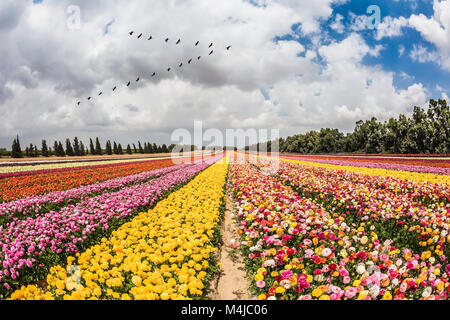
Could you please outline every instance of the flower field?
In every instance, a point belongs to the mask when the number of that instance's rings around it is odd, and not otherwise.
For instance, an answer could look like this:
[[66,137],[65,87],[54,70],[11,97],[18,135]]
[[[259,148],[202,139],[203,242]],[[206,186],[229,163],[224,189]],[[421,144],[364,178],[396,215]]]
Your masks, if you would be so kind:
[[218,242],[217,229],[220,219],[227,166],[220,164],[215,164],[201,174],[188,184],[162,201],[153,209],[141,213],[129,222],[123,225],[107,239],[103,238],[100,243],[89,248],[73,257],[68,257],[69,270],[71,265],[76,264],[75,271],[81,279],[78,283],[72,273],[68,275],[66,269],[60,266],[52,267],[47,277],[48,288],[45,292],[34,286],[24,287],[12,294],[11,299],[164,299],[181,299],[201,296],[207,280],[211,273],[215,271],[212,255]]
[[[424,159],[378,157],[286,156],[257,156],[240,153],[229,153],[174,165],[169,159],[109,165],[100,168],[80,169],[31,175],[29,180],[43,181],[40,176],[71,174],[74,181],[54,188],[44,186],[42,191],[14,197],[0,205],[0,297],[9,299],[58,300],[111,299],[160,300],[209,298],[213,278],[222,276],[221,268],[233,268],[233,264],[222,265],[221,246],[229,247],[242,258],[249,299],[275,300],[447,300],[450,293],[450,246],[450,179],[448,162],[436,158]],[[222,229],[226,215],[231,218],[232,229]]]
[[[356,299],[446,299],[450,291],[449,281],[450,269],[448,262],[450,236],[448,232],[450,220],[449,183],[420,182],[420,174],[409,173],[415,179],[403,180],[396,177],[398,171],[392,171],[392,176],[384,175],[364,174],[367,169],[359,171],[344,166],[339,170],[335,166],[328,168],[299,161],[281,159],[277,164],[279,170],[269,176],[272,159],[262,158],[246,165],[238,164],[230,166],[230,185],[236,200],[238,226],[238,245],[245,254],[247,268],[252,280],[252,288],[259,299],[314,299],[325,300]],[[446,181],[449,177],[442,177],[440,181]]]

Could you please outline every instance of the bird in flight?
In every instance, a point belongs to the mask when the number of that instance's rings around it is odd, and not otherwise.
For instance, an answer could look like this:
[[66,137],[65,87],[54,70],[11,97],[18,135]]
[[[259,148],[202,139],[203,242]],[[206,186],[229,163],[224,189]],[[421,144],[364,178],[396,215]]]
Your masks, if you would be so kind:
[[77,102],[78,107],[81,103],[80,100],[79,102]]
[[127,87],[129,87],[131,83],[130,80],[127,84]]
[[178,39],[178,41],[176,43],[177,46],[181,41],[181,39]]
[[141,38],[143,34],[141,33],[142,34],[138,34],[140,35],[136,38],[139,39]]
[[153,78],[156,74],[156,73],[155,71],[152,75]]
[[192,60],[191,58],[188,62],[189,65],[192,61]]
[[100,96],[104,93],[102,92],[101,92],[97,95]]
[[210,49],[213,45],[213,44],[212,42],[209,46]]
[[211,55],[213,54],[213,50],[208,54]]
[[183,65],[183,63],[180,63],[179,67],[182,67]]
[[198,40],[195,44],[196,47],[199,43],[199,42]]
[[200,60],[201,58],[201,56],[198,56],[197,59]]
[[168,68],[167,71],[170,72],[171,68]]
[[115,91],[117,87],[116,86],[111,90],[114,91]]
[[88,97],[87,99],[88,101],[91,100],[91,97]]
[[136,82],[139,82],[140,81],[140,77],[139,76],[136,80]]
[[151,35],[148,39],[148,40],[152,40],[153,38]]
[[169,38],[167,38],[166,37],[165,42],[168,42],[169,40]]
[[231,46],[226,47],[227,51],[228,50],[233,46],[229,45]]
[[130,32],[129,33],[131,37],[134,33],[134,31],[132,31]]

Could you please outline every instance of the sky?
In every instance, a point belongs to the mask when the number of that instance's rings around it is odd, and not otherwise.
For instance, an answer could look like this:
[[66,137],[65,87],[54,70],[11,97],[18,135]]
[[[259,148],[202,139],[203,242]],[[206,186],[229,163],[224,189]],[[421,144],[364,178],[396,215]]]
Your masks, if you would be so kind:
[[[125,144],[139,140],[171,144],[171,134],[179,128],[192,129],[195,121],[202,121],[203,129],[279,129],[282,137],[324,127],[337,128],[345,132],[352,131],[356,121],[373,117],[383,121],[401,114],[410,114],[414,105],[426,107],[429,99],[449,98],[450,92],[450,0],[213,0],[97,0],[2,0],[0,4],[0,147],[10,148],[13,137],[18,133],[23,144],[39,144],[44,138],[52,145],[54,141],[76,136],[87,142],[89,137],[100,137],[103,143],[107,138]],[[135,36],[143,32],[141,40]]]

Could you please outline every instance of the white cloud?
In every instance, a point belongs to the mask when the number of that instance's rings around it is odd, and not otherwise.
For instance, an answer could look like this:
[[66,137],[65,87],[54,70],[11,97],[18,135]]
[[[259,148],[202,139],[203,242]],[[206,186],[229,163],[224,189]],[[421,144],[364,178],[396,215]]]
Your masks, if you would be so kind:
[[424,39],[436,46],[440,57],[432,61],[438,61],[442,66],[448,70],[450,70],[450,0],[446,0],[442,1],[434,0],[433,5],[434,13],[433,17],[429,18],[422,14],[416,15],[412,15],[409,19],[409,24],[420,33]]
[[340,14],[336,14],[336,16],[332,24],[330,25],[331,29],[335,30],[336,32],[341,34],[345,32],[345,26],[342,21],[343,21],[344,17]]
[[435,62],[439,60],[439,56],[436,52],[430,51],[428,49],[421,45],[413,45],[413,48],[410,54],[410,56],[413,61],[417,61],[422,63],[429,62]]
[[[17,17],[0,25],[0,57],[0,110],[3,122],[0,144],[9,145],[12,136],[19,133],[25,141],[40,143],[41,138],[58,139],[77,135],[84,140],[90,136],[109,137],[125,143],[139,139],[166,143],[172,130],[180,127],[191,128],[194,120],[204,120],[204,127],[227,128],[281,128],[283,136],[311,128],[334,127],[351,130],[355,121],[376,116],[381,119],[408,111],[412,105],[423,105],[428,93],[421,84],[414,84],[401,91],[393,85],[393,74],[378,67],[364,66],[361,61],[367,55],[379,56],[382,46],[368,46],[361,36],[352,33],[342,41],[329,43],[320,32],[320,20],[332,17],[331,5],[344,1],[271,0],[259,1],[257,6],[241,0],[216,0],[213,7],[208,0],[133,1],[79,0],[82,16],[81,30],[66,29],[65,9],[73,1],[46,1],[38,5],[29,4],[17,10],[18,0],[0,3],[0,11]],[[317,50],[307,49],[297,41],[272,41],[276,37],[292,33],[291,26],[300,22],[300,32],[309,35]],[[132,29],[155,37],[152,41],[132,39],[127,33]],[[178,63],[201,54],[203,58],[192,65],[177,69]],[[123,86],[126,81],[135,79],[139,74],[142,81],[128,89]],[[214,42],[214,55],[207,57],[209,42]],[[265,88],[271,100],[265,100],[259,88]],[[81,107],[74,106],[78,97],[84,98]],[[89,94],[95,98],[93,104],[84,100]],[[182,43],[176,47],[172,40],[182,38]],[[234,45],[229,53],[224,49],[228,44]],[[168,36],[171,40],[167,45],[161,40]],[[114,95],[110,88],[120,85]],[[165,70],[169,65],[175,69],[169,73]],[[99,91],[105,92],[100,99],[96,96]],[[193,45],[198,40],[202,43],[198,48]],[[158,78],[149,77],[156,70]],[[106,33],[104,28],[113,20]]]
[[395,18],[388,16],[387,15],[379,25],[378,24],[377,31],[375,38],[376,40],[380,40],[385,37],[389,37],[389,38],[402,35],[402,28],[408,25],[408,21],[409,20],[404,17]]

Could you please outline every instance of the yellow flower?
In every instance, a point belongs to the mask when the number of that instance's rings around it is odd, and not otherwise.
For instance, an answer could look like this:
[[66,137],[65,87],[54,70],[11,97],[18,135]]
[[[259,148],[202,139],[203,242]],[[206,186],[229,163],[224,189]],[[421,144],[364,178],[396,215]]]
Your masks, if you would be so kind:
[[322,289],[316,288],[312,291],[312,296],[315,297],[320,297],[323,293],[323,291],[321,290]]
[[286,291],[284,287],[278,286],[280,287],[277,287],[275,291],[277,291],[275,292],[281,294],[284,293]]
[[391,291],[386,291],[383,296],[382,299],[383,300],[392,300],[392,296],[390,292]]

